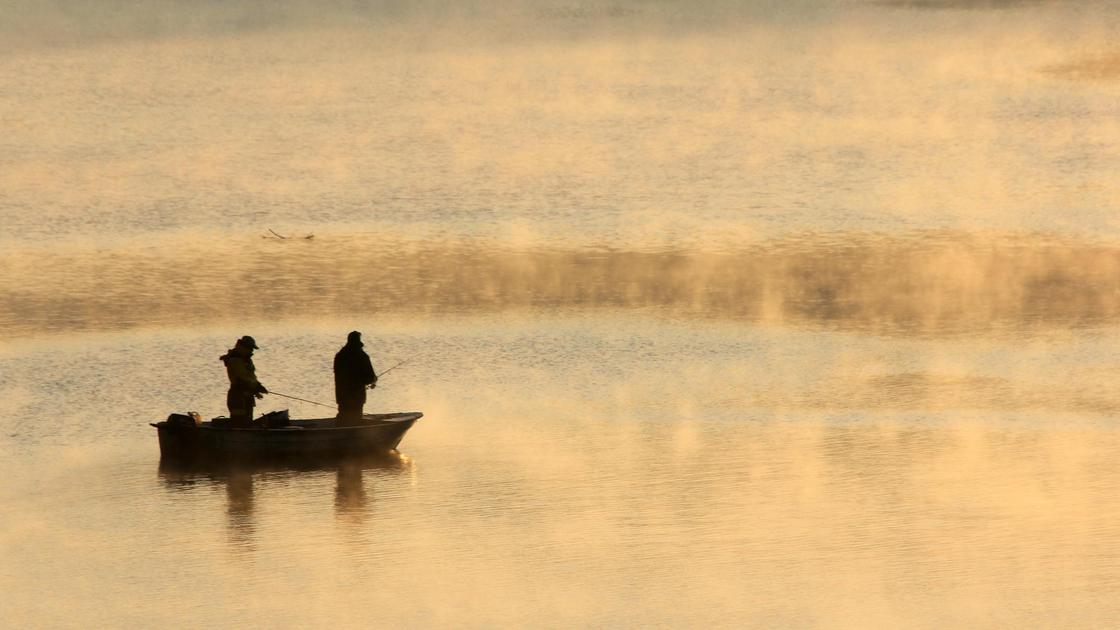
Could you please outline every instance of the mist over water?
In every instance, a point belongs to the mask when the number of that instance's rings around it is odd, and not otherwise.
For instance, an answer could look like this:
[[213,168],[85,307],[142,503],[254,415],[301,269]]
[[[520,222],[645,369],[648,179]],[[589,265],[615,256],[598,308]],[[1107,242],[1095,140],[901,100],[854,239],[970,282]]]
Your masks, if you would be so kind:
[[557,309],[640,310],[647,313],[753,324],[821,328],[897,335],[1028,334],[1043,331],[1115,326],[1120,311],[1120,250],[1114,246],[1052,237],[999,237],[955,231],[892,235],[845,233],[745,241],[735,250],[676,248],[614,249],[538,245],[522,247],[490,239],[443,242],[394,240],[382,236],[329,233],[314,237],[243,237],[232,242],[168,241],[150,245],[134,241],[120,245],[55,247],[45,261],[40,245],[0,255],[6,301],[0,305],[0,320],[11,334],[113,330],[246,319],[279,321],[323,316],[488,314],[508,311],[543,314]]
[[[1120,338],[1116,7],[1108,3],[982,2],[304,2],[0,3],[0,361],[0,618],[13,627],[227,626],[1105,627],[1117,617],[1120,566],[1115,367]],[[161,465],[152,423],[175,411],[223,415],[226,378],[218,357],[243,333],[258,339],[257,370],[269,389],[332,404],[331,358],[352,329],[361,330],[378,372],[408,358],[373,391],[367,410],[425,412],[394,456],[311,464],[190,468]],[[288,408],[295,418],[331,416],[322,406],[268,396],[257,412]]]

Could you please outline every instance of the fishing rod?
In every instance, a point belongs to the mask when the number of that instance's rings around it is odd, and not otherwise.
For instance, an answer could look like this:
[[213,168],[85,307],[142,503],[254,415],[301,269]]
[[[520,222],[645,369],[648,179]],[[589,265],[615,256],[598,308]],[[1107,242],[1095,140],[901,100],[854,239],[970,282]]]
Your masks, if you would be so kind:
[[399,362],[393,366],[385,370],[379,374],[377,374],[378,379],[379,379],[389,372],[406,363],[410,359],[406,359]]
[[[391,367],[378,374],[375,373],[376,379],[379,379],[389,372],[399,367],[408,361],[408,359],[405,359]],[[376,388],[376,380],[375,382],[368,385],[367,384],[367,388],[372,389]]]
[[[278,396],[282,398],[290,398],[293,400],[298,400],[301,402],[310,402],[311,405],[317,405],[320,407],[325,407],[328,409],[334,409],[335,405],[326,405],[321,402],[317,402],[314,400],[310,400],[296,396],[288,396],[287,393],[281,393],[278,391],[272,391],[270,388],[269,392],[273,396]],[[379,379],[397,368],[400,368],[404,363],[408,363],[409,359],[405,359],[391,368],[376,375]]]
[[335,406],[322,403],[297,397],[284,394],[271,390],[269,390],[269,394],[283,397],[299,401],[313,404],[328,408],[335,409]]
[[[333,409],[337,407],[315,401],[297,397],[269,390],[269,394],[291,399]],[[405,359],[380,373],[377,377],[380,378],[389,372],[406,363],[409,359]]]

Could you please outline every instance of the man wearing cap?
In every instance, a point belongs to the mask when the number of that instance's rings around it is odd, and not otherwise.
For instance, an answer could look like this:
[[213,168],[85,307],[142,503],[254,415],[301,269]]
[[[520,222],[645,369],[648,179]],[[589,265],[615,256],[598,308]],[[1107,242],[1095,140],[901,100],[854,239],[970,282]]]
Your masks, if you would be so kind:
[[230,426],[234,427],[249,428],[251,424],[256,399],[262,398],[268,391],[257,379],[252,359],[253,351],[258,348],[253,337],[246,335],[236,341],[235,346],[219,359],[226,365],[230,386],[227,396],[227,405],[230,415]]
[[361,423],[364,404],[366,400],[366,387],[376,387],[377,377],[369,357],[362,349],[361,332],[351,331],[345,344],[335,356],[333,366],[335,378],[336,401],[338,405],[338,426],[351,425]]

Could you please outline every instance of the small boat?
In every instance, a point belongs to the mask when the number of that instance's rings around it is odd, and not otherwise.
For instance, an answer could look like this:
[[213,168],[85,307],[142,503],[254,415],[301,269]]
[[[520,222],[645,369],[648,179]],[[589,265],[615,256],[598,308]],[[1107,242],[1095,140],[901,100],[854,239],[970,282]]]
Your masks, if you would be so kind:
[[381,414],[364,414],[361,423],[339,426],[337,418],[303,419],[284,419],[282,423],[265,423],[249,428],[236,428],[225,425],[220,419],[201,421],[197,414],[172,414],[167,420],[149,424],[157,429],[161,456],[166,459],[188,459],[269,456],[303,456],[312,457],[348,454],[368,454],[389,452],[397,448],[404,435],[423,414],[419,411]]

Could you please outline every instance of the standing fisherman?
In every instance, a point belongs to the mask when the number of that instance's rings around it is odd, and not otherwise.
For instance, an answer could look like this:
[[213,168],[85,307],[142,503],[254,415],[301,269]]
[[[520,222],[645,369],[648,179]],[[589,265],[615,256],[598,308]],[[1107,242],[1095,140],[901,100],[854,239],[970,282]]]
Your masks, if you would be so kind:
[[262,398],[268,391],[257,379],[252,359],[253,351],[258,348],[253,337],[246,335],[236,341],[235,346],[219,359],[226,365],[230,386],[227,396],[227,405],[230,415],[230,427],[250,428],[256,399]]
[[366,398],[366,387],[376,387],[377,377],[369,357],[362,349],[361,332],[351,331],[345,344],[335,356],[333,367],[335,378],[335,390],[338,407],[338,426],[352,425],[360,423]]

